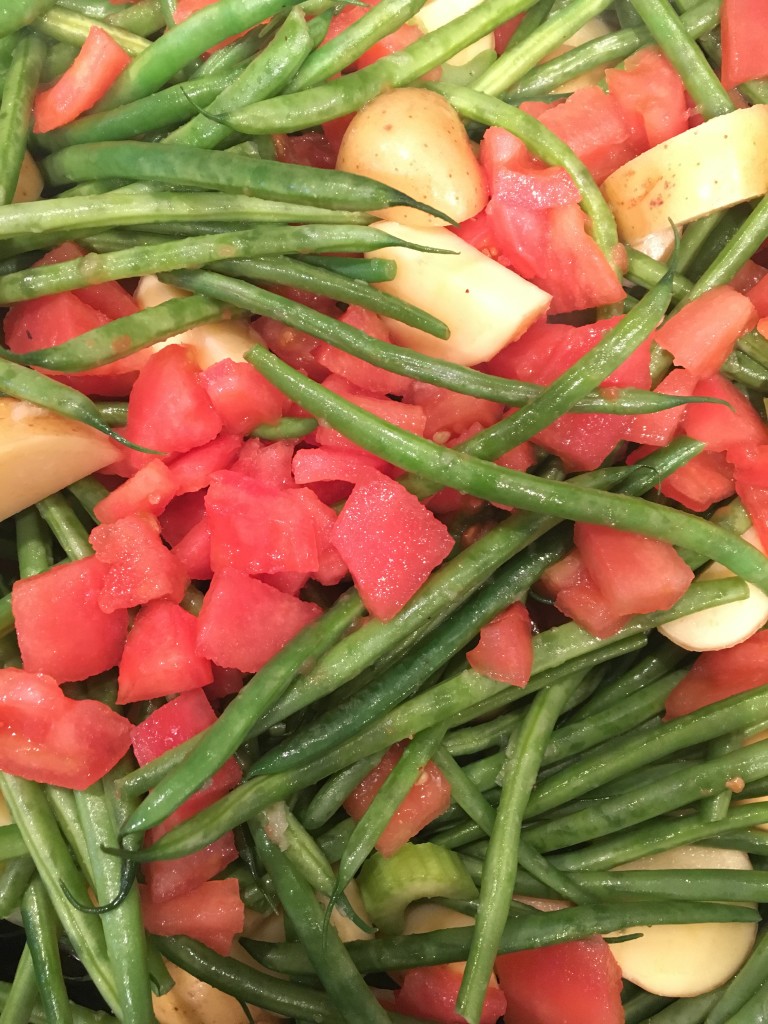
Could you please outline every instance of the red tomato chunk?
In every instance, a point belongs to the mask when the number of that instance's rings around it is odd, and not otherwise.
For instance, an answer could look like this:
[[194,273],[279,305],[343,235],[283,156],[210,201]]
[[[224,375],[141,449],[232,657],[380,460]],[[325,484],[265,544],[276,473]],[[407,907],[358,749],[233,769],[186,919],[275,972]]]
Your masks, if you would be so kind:
[[533,659],[530,618],[524,604],[517,602],[498,615],[480,630],[479,643],[467,653],[467,659],[472,668],[494,679],[518,686],[525,686],[530,677]]

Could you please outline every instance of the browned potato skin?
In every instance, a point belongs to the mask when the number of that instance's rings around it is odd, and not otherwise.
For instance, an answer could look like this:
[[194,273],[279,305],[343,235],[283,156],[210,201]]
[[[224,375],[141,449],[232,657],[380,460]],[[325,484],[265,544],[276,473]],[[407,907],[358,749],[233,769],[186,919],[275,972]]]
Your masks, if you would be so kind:
[[[463,221],[479,213],[489,199],[484,176],[460,119],[451,105],[441,96],[420,88],[403,88],[384,93],[365,106],[353,119],[342,141],[337,162],[337,169],[371,177],[439,210],[456,221]],[[406,207],[395,207],[379,211],[380,217],[416,227],[443,226],[446,221]]]

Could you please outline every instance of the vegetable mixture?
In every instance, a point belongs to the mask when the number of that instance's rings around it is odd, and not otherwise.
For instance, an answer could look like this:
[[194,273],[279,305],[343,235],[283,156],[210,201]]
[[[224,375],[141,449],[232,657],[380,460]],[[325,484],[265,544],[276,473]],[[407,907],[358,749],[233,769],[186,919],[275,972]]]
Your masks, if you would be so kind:
[[0,0],[0,561],[0,915],[23,927],[22,955],[0,987],[0,1024],[304,1023],[760,1024],[768,994],[768,638],[768,3],[753,0]]

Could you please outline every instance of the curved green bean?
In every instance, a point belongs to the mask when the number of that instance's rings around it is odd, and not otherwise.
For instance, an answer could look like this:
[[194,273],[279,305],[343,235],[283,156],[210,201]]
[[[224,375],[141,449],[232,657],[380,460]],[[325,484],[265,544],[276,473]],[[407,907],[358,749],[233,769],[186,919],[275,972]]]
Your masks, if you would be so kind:
[[32,104],[39,81],[45,49],[45,45],[40,38],[32,34],[27,34],[20,41],[14,52],[2,91],[2,102],[0,106],[0,206],[10,204],[13,200],[25,151],[31,116]]

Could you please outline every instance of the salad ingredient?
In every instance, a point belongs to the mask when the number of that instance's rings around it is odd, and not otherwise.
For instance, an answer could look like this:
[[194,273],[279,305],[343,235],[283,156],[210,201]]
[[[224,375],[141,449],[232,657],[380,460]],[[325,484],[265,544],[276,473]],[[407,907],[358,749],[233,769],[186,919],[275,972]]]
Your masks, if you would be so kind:
[[[384,255],[395,261],[399,272],[392,281],[378,283],[376,287],[383,292],[420,306],[428,312],[444,317],[450,332],[449,340],[437,339],[421,330],[388,318],[385,322],[394,339],[400,344],[421,352],[469,367],[489,360],[511,341],[519,337],[535,320],[546,312],[550,302],[548,294],[482,253],[445,228],[417,228],[390,221],[381,221],[376,227],[404,241],[438,251],[432,252],[396,246],[370,252],[372,258]],[[446,274],[446,258],[450,260],[450,271]]]
[[114,461],[114,448],[104,436],[92,428],[69,418],[25,401],[5,397],[0,399],[0,471],[5,482],[0,503],[0,519],[5,519]]
[[766,28],[766,14],[765,7],[755,0],[748,0],[739,4],[739,0],[723,0],[721,16],[721,33],[722,61],[721,76],[724,86],[730,89],[750,80],[765,77],[768,73],[768,65],[764,48],[758,43]]
[[[691,998],[713,990],[734,976],[747,958],[754,944],[756,931],[752,924],[719,924],[671,925],[626,930],[623,934],[639,933],[641,937],[614,944],[611,948],[625,978],[656,994],[671,997]],[[699,846],[682,846],[622,865],[619,870],[651,870],[684,869],[694,873],[700,869],[751,870],[749,856],[740,851]]]
[[[441,66],[442,77],[468,84],[480,75],[494,62],[496,55],[494,33],[488,33],[466,47],[446,59]],[[433,32],[479,4],[483,0],[428,0],[413,17],[414,24],[425,34]]]
[[631,244],[667,227],[670,221],[678,227],[704,216],[763,195],[768,191],[768,112],[762,104],[715,117],[660,144],[622,165],[604,181],[602,188],[615,216],[621,238]]
[[[716,611],[706,611],[672,621],[659,627],[659,632],[679,646],[692,651],[712,651],[735,647],[750,638],[768,622],[768,597],[760,590],[749,585],[749,596],[746,600],[720,606]],[[719,563],[712,563],[698,575],[698,579],[715,579],[728,577],[732,573]],[[756,531],[752,527],[741,536],[762,550]]]
[[378,180],[440,210],[446,218],[440,219],[415,209],[393,207],[378,213],[381,217],[414,227],[434,227],[445,223],[447,219],[457,222],[468,220],[482,210],[488,199],[485,181],[462,122],[449,102],[439,95],[420,88],[404,88],[385,93],[370,102],[353,118],[343,136],[336,163],[338,169]]

